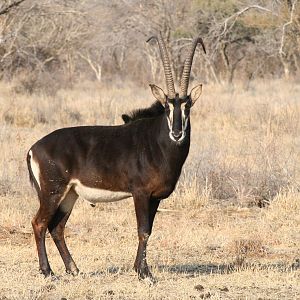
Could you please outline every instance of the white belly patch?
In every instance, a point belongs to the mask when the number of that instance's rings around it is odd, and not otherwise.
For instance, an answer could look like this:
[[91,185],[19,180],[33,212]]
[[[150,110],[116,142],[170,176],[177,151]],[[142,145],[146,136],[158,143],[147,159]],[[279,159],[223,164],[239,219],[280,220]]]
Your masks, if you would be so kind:
[[82,184],[79,180],[75,179],[74,181],[74,178],[71,182],[75,191],[80,197],[89,202],[95,204],[101,202],[112,202],[121,200],[132,197],[132,194],[124,192],[112,191],[107,190],[88,187]]

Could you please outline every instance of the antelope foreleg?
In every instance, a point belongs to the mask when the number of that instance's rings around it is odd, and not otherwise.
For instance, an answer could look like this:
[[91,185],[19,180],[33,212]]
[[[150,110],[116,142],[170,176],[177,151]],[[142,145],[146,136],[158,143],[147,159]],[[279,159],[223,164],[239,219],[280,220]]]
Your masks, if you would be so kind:
[[155,282],[151,273],[147,264],[146,255],[147,242],[151,234],[153,222],[159,203],[160,202],[149,197],[138,196],[134,196],[135,209],[136,213],[138,233],[139,242],[138,247],[136,259],[134,264],[134,268],[138,275],[140,279],[149,279],[151,283]]

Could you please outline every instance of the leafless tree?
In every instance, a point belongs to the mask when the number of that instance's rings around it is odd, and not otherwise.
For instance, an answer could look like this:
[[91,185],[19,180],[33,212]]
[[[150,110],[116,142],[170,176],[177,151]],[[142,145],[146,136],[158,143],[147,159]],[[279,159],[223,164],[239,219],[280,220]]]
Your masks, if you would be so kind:
[[26,79],[33,77],[33,81],[45,76],[52,77],[59,82],[73,83],[79,75],[100,82],[110,81],[114,79],[131,80],[138,84],[163,80],[163,70],[158,58],[159,54],[157,47],[148,46],[145,41],[152,35],[162,32],[171,60],[172,70],[175,80],[180,78],[188,45],[194,36],[202,36],[207,49],[207,56],[198,50],[190,79],[234,84],[235,80],[251,80],[259,77],[272,76],[289,78],[299,74],[300,46],[300,8],[297,0],[260,1],[256,0],[193,1],[167,0],[78,0],[70,1],[48,0],[7,0],[0,4],[0,72],[7,77],[19,76],[23,71],[30,75]]

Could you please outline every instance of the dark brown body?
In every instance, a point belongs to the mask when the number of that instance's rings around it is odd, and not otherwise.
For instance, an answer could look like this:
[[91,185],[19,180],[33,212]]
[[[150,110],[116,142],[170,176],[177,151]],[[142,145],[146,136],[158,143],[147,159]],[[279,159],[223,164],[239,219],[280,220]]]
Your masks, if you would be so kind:
[[160,199],[168,197],[174,189],[189,150],[189,136],[182,145],[177,145],[168,141],[168,132],[165,117],[162,115],[155,118],[143,119],[120,126],[85,126],[60,129],[44,137],[31,147],[35,157],[39,161],[42,175],[40,183],[46,183],[49,190],[49,182],[52,182],[50,192],[54,193],[69,183],[71,179],[76,178],[88,187],[117,191],[122,191],[134,194],[138,190],[142,190],[153,197]]
[[[60,129],[44,137],[31,147],[27,159],[30,176],[38,193],[41,206],[36,216],[32,222],[35,234],[40,261],[40,268],[43,274],[47,276],[52,273],[49,265],[45,248],[45,233],[48,228],[65,263],[67,272],[75,274],[79,272],[66,246],[63,233],[65,224],[71,212],[78,195],[72,185],[72,180],[76,179],[86,186],[97,189],[130,193],[134,200],[138,226],[139,240],[139,246],[135,264],[135,268],[141,278],[151,277],[145,258],[146,243],[151,233],[153,222],[160,200],[169,196],[174,189],[180,174],[182,166],[188,154],[190,142],[190,128],[183,144],[180,145],[170,142],[166,116],[162,113],[155,117],[139,119],[120,126],[100,126],[78,127]],[[32,171],[31,158],[39,164],[39,184]]]

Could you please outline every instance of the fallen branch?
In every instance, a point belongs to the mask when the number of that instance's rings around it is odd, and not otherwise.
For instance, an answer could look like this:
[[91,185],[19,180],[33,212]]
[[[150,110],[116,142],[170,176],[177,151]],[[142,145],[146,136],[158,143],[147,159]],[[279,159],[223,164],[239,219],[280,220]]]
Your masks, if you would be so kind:
[[160,208],[156,211],[161,212],[180,212],[180,210],[177,210],[169,209]]

